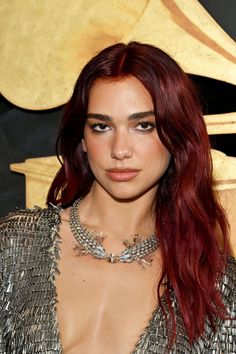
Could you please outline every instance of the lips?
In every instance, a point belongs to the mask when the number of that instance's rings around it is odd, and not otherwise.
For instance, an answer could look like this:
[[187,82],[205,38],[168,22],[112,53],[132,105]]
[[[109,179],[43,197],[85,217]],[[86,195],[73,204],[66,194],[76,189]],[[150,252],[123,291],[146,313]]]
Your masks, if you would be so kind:
[[110,179],[114,181],[121,182],[132,180],[134,178],[139,174],[140,170],[129,168],[121,169],[113,168],[115,169],[110,169],[106,170],[106,174]]

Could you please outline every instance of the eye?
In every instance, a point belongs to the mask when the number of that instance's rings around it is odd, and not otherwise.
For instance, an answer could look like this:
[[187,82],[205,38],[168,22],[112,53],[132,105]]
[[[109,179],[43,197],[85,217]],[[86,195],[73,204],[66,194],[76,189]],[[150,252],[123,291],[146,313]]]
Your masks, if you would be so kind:
[[90,127],[94,132],[100,132],[98,133],[107,131],[111,128],[109,126],[103,123],[93,123],[95,124],[91,124]]
[[155,123],[150,121],[141,121],[143,122],[138,122],[140,123],[136,126],[136,130],[143,132],[150,131],[152,131],[155,127]]

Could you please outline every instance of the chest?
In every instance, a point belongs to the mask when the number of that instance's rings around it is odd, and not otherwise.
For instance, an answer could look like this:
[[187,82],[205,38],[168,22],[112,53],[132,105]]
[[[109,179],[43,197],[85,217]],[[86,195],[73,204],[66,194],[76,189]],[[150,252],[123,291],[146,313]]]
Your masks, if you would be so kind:
[[157,306],[156,288],[157,282],[156,277],[151,271],[139,269],[137,265],[111,264],[93,258],[89,256],[81,257],[76,257],[66,245],[62,245],[59,265],[60,275],[56,277],[57,300],[57,317],[64,354],[83,353],[87,352],[96,354],[125,353],[130,354],[134,349],[140,337],[143,333],[148,324],[153,312]]

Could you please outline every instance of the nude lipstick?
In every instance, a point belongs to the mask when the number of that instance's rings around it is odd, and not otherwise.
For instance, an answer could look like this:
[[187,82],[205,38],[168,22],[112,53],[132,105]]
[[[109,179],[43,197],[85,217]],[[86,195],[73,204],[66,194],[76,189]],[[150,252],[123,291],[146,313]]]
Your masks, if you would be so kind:
[[123,182],[131,180],[137,176],[139,174],[140,170],[128,168],[123,169],[113,168],[115,169],[110,169],[106,170],[106,174],[111,180],[119,182]]

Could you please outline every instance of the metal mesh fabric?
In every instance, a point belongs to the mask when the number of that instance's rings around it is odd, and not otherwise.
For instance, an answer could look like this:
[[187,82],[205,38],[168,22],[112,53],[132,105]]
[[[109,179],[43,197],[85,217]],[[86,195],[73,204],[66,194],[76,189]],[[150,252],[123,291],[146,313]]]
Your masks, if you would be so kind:
[[[60,223],[60,208],[53,207],[48,209],[35,208],[17,212],[2,219],[0,223],[0,354],[32,354],[37,353],[58,354],[62,353],[56,314],[56,300],[55,277],[57,270],[57,261],[60,252],[58,230]],[[227,270],[220,284],[223,299],[230,313],[234,320],[218,320],[216,332],[214,334],[206,321],[204,336],[198,339],[193,345],[189,344],[176,299],[172,292],[172,303],[177,321],[177,339],[170,353],[181,354],[191,353],[202,354],[231,354],[236,353],[236,261],[229,257]],[[168,341],[165,320],[161,307],[157,307],[146,329],[140,337],[132,354],[144,354],[165,353]]]

